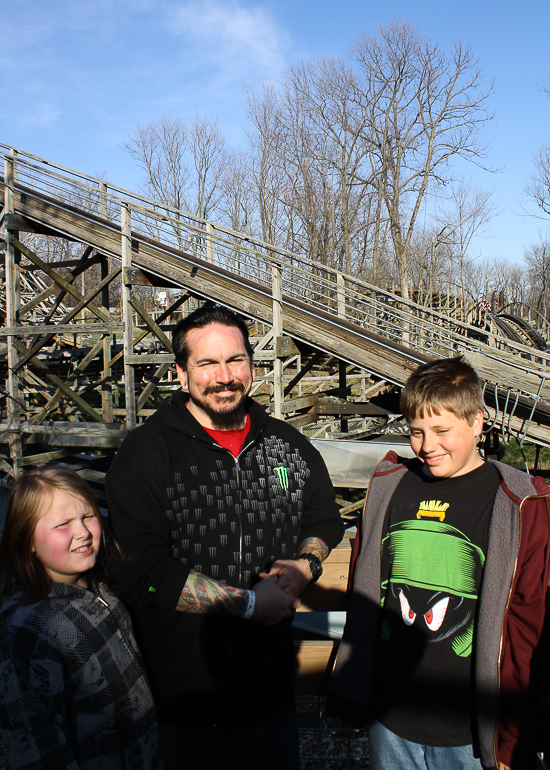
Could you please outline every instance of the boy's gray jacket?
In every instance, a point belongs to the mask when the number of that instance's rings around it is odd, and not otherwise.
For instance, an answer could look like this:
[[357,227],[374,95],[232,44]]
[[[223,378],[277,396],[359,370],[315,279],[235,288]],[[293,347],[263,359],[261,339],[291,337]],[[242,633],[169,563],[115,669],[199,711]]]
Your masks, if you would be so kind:
[[101,583],[95,592],[71,584],[53,583],[48,597],[33,604],[20,605],[21,589],[13,580],[11,594],[5,599],[0,612],[0,722],[10,770],[161,770],[159,738],[155,708],[127,612],[117,598]]
[[[550,725],[544,701],[544,685],[550,678],[550,649],[541,650],[539,645],[543,631],[550,573],[550,491],[543,481],[500,463],[494,463],[501,477],[489,525],[489,544],[479,600],[474,655],[476,702],[475,720],[483,766],[492,767],[501,762],[516,769],[534,766],[535,752],[542,750],[550,732]],[[355,711],[367,715],[373,676],[373,668],[380,629],[381,575],[381,542],[386,511],[397,486],[407,470],[407,462],[391,451],[378,466],[371,481],[362,521],[360,545],[356,561],[352,566],[353,586],[345,629],[332,681],[332,690],[335,695],[333,709],[344,718]]]

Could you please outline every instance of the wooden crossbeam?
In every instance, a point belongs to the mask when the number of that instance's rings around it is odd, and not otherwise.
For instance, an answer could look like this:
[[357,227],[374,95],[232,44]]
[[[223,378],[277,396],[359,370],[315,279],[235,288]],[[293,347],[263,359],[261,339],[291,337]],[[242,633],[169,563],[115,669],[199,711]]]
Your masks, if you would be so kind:
[[131,297],[129,300],[130,304],[142,319],[148,328],[159,340],[170,353],[172,353],[172,346],[170,341],[158,324],[149,314],[141,301],[140,301],[135,297]]
[[[106,286],[119,275],[122,267],[118,266],[107,277],[97,284],[91,292],[85,297],[75,290],[72,290],[73,296],[77,296],[81,298],[78,304],[67,313],[61,321],[66,323],[78,315],[85,306],[92,310],[95,306],[89,300],[96,296]],[[16,371],[22,367],[42,348],[56,336],[56,332],[55,331],[38,339],[17,363]],[[100,320],[110,325],[112,322],[108,313],[98,310],[100,316]]]
[[[192,296],[189,292],[186,292],[164,312],[158,317],[156,322],[157,326],[165,320],[188,299]],[[149,329],[142,331],[134,338],[134,346],[151,333]],[[124,356],[124,352],[121,351],[113,357],[109,362],[108,366],[111,367]]]
[[[58,387],[58,388],[96,422],[102,422],[102,417],[95,410],[76,394],[72,389],[68,387],[62,379],[52,373],[46,365],[35,356],[29,360],[38,368],[43,371],[48,380]],[[23,343],[15,338],[15,344],[20,353],[27,353],[26,348]]]
[[140,395],[137,402],[137,408],[138,414],[154,391],[159,382],[172,365],[171,363],[164,363],[159,366],[150,381],[143,390]]
[[[70,377],[69,381],[76,378],[78,374],[83,372],[95,357],[102,349],[103,345],[103,340],[99,340],[92,348],[82,361],[79,363]],[[31,423],[36,424],[42,422],[50,411],[55,407],[63,395],[63,391],[58,388],[42,409],[31,421]]]
[[[35,264],[53,280],[68,293],[80,302],[87,299],[78,291],[62,276],[22,243],[18,240],[14,239],[14,246],[31,261]],[[87,301],[86,305],[88,309],[102,321],[108,322],[110,319],[107,313],[94,305],[93,303]],[[94,289],[92,296],[95,296],[98,292]]]
[[317,351],[310,359],[295,376],[285,388],[284,391],[284,396],[291,392],[292,390],[300,381],[315,365],[324,354],[322,351]]

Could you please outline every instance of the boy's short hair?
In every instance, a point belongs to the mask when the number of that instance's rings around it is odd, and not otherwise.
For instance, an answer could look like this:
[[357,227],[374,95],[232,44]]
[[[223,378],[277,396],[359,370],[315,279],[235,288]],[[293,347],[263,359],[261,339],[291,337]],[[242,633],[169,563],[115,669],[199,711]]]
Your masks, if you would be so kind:
[[483,396],[481,382],[475,370],[462,356],[440,359],[419,366],[409,377],[402,391],[400,402],[400,407],[405,417],[409,422],[417,417],[423,418],[425,413],[440,414],[441,409],[447,410],[460,419],[465,419],[471,426],[478,411],[483,409]]

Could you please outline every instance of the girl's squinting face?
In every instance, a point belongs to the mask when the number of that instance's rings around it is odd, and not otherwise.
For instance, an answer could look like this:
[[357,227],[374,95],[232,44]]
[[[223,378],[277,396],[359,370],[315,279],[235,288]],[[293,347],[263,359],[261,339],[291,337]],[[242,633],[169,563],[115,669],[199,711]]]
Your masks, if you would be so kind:
[[102,529],[100,521],[88,504],[67,492],[55,489],[52,494],[37,523],[32,540],[32,549],[36,556],[43,564],[52,580],[63,583],[72,583],[85,586],[85,580],[82,574],[94,567],[101,542]]

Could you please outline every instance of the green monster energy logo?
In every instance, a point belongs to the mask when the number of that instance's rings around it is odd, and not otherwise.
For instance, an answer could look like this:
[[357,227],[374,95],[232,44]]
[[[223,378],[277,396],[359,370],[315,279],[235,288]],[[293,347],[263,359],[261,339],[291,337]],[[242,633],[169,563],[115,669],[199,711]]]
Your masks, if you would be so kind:
[[280,485],[284,490],[288,490],[288,471],[286,467],[282,466],[274,467],[274,471],[279,481]]

